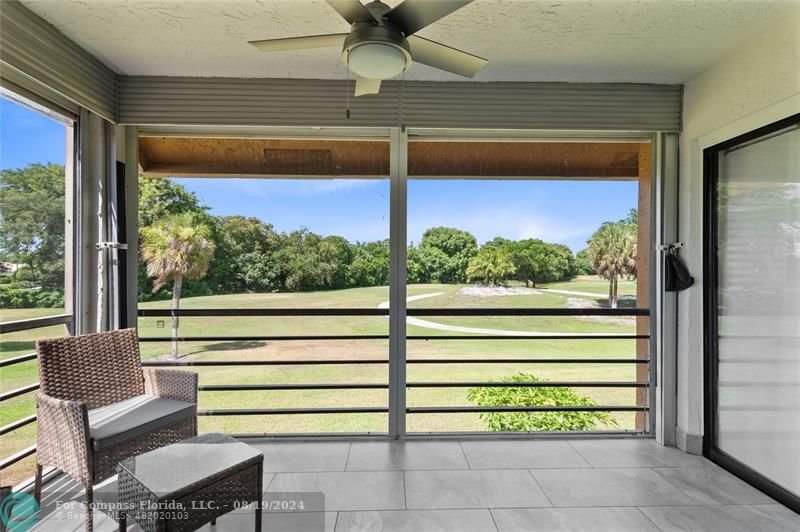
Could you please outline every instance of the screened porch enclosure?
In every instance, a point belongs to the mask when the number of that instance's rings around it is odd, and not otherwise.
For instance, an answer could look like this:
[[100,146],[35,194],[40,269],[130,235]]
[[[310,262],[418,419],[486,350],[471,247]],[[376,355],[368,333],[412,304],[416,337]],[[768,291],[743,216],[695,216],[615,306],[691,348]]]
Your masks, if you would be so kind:
[[[650,338],[650,252],[637,254],[636,278],[624,279],[620,308],[607,308],[607,282],[595,275],[586,283],[599,292],[585,293],[555,284],[548,293],[522,287],[514,297],[470,296],[470,282],[419,282],[408,269],[415,246],[407,228],[427,221],[409,219],[415,196],[424,197],[427,184],[510,186],[536,182],[570,182],[576,187],[631,183],[639,218],[637,236],[639,248],[652,252],[650,213],[653,145],[649,136],[602,139],[452,139],[432,137],[421,131],[381,138],[381,131],[360,130],[359,136],[319,138],[298,134],[277,138],[170,135],[164,130],[139,136],[140,181],[173,178],[182,183],[251,181],[296,183],[373,181],[375,208],[384,216],[388,274],[381,283],[322,291],[297,291],[184,298],[178,311],[170,310],[168,301],[139,302],[138,323],[145,366],[188,367],[200,374],[200,428],[242,435],[438,435],[454,433],[498,433],[486,421],[507,414],[526,416],[597,413],[597,424],[554,424],[550,430],[528,428],[522,432],[583,432],[653,434]],[[499,404],[481,404],[467,397],[484,389],[545,391],[554,389],[575,391],[582,402],[516,404],[503,398]],[[171,316],[179,316],[179,359],[168,357]],[[335,215],[368,224],[359,211],[335,211]],[[519,373],[533,376],[537,381],[501,382]]]

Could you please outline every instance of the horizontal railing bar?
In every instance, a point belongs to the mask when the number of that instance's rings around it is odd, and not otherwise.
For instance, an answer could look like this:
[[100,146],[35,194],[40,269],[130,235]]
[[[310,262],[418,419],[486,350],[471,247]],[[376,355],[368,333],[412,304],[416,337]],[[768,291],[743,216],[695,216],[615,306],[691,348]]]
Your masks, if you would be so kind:
[[[543,388],[560,387],[625,388],[649,388],[649,382],[605,382],[599,381],[567,382],[539,381],[537,382],[408,382],[405,387],[412,388],[449,388],[472,387],[538,387]],[[388,389],[388,384],[376,383],[323,383],[319,384],[253,384],[231,385],[199,385],[199,391],[266,391],[309,390],[358,389]]]
[[647,308],[556,308],[407,308],[407,314],[411,316],[648,316],[651,311]]
[[39,382],[33,384],[16,389],[0,394],[0,402],[2,402],[21,395],[35,391],[39,389]]
[[202,385],[198,387],[199,391],[260,391],[283,390],[322,390],[345,389],[388,389],[388,384],[374,383],[344,383],[328,384],[324,383],[322,384],[255,384],[233,385]]
[[[278,317],[301,316],[383,316],[389,314],[389,308],[255,308],[235,309],[210,308],[206,309],[139,309],[138,317]],[[411,316],[648,316],[651,311],[647,308],[618,308],[614,309],[594,308],[407,308],[407,314]]]
[[623,436],[627,439],[653,439],[653,435],[648,433],[646,429],[634,430],[616,429],[618,430],[556,430],[484,431],[408,431],[405,436],[405,440],[416,441],[427,439],[434,435],[437,440],[450,440],[454,439],[476,441],[497,439],[516,440],[530,440],[531,436],[544,441],[554,439],[577,439],[594,440],[611,436]]
[[286,341],[339,340],[385,340],[390,337],[387,335],[302,335],[298,336],[290,335],[268,336],[179,336],[174,338],[169,336],[155,337],[140,337],[138,341],[145,342],[170,342],[174,340],[182,342],[196,342],[223,341],[227,342],[244,341]]
[[411,414],[416,413],[469,413],[492,412],[567,412],[574,411],[578,412],[585,411],[646,411],[650,408],[646,406],[617,406],[609,405],[603,406],[599,405],[597,406],[499,406],[489,407],[477,406],[433,407],[407,407],[406,412]]
[[[388,340],[388,335],[280,335],[276,336],[185,336],[171,337],[167,336],[153,337],[139,337],[140,342],[170,342],[176,340],[182,342],[198,342],[223,341],[227,342],[244,341],[304,341],[351,340]],[[406,340],[545,340],[613,340],[636,339],[649,339],[649,335],[623,334],[566,334],[538,335],[521,334],[519,335],[407,335]]]
[[21,363],[36,359],[38,355],[34,352],[35,353],[31,353],[11,358],[0,360],[0,368],[10,366]]
[[337,414],[360,413],[388,413],[388,407],[324,407],[322,408],[295,408],[273,409],[234,409],[208,410],[198,411],[197,416],[222,416],[245,415],[286,415],[309,414]]
[[524,382],[410,382],[405,385],[409,388],[433,388],[484,387],[493,388],[516,387],[544,388],[557,387],[576,387],[599,388],[645,388],[649,387],[649,383],[645,382],[609,382],[595,381],[573,382],[543,381],[529,382]]
[[406,340],[516,340],[612,340],[635,339],[649,339],[649,335],[625,334],[555,334],[545,335],[541,334],[497,335],[407,335]]
[[182,309],[178,310],[162,309],[138,309],[138,317],[169,317],[173,316],[186,317],[266,317],[271,316],[278,317],[301,316],[384,316],[389,314],[389,308],[253,308],[227,309],[217,308],[207,309]]
[[184,366],[189,367],[194,366],[198,367],[207,366],[261,366],[284,365],[349,365],[372,364],[388,364],[388,360],[381,360],[331,359],[333,360],[237,360],[215,361],[143,361],[141,366],[148,367],[179,367]]
[[[206,361],[143,361],[142,365],[146,367],[193,367],[252,366],[303,365],[337,365],[388,364],[389,360],[383,359],[372,360],[348,359],[342,359],[322,360],[316,359],[314,360],[240,360]],[[620,358],[616,359],[590,359],[549,358],[537,359],[515,358],[476,358],[472,359],[407,359],[408,364],[548,364],[649,364],[649,359]]]
[[576,359],[554,358],[531,359],[521,358],[476,358],[472,359],[407,359],[406,363],[427,364],[468,364],[472,363],[477,364],[504,364],[508,363],[519,364],[625,364],[629,363],[636,364],[648,364],[650,359],[635,359],[631,358],[609,359]]
[[14,422],[8,424],[4,426],[0,427],[0,435],[3,435],[12,432],[16,430],[32,423],[36,421],[36,416],[35,414],[20,419]]
[[0,334],[16,332],[61,324],[68,324],[72,322],[73,316],[70,314],[63,314],[59,315],[49,316],[44,317],[13,321],[0,323]]
[[27,457],[33,455],[36,451],[36,446],[34,445],[21,450],[14,454],[0,461],[0,470],[5,469]]

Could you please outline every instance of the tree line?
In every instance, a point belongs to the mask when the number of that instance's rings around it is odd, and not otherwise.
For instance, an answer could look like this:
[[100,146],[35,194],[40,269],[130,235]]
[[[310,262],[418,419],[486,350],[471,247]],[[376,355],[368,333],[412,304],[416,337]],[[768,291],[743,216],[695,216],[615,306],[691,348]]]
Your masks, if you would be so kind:
[[[183,295],[197,295],[252,292],[308,291],[388,285],[389,279],[389,241],[351,242],[340,236],[322,236],[303,228],[286,233],[276,231],[273,225],[254,217],[234,216],[212,216],[196,195],[179,184],[163,179],[140,179],[139,223],[142,233],[142,260],[140,266],[140,299],[145,300],[172,296],[158,267],[148,272],[148,255],[164,254],[167,240],[162,234],[168,225],[181,224],[207,234],[201,238],[214,243],[214,252],[205,258],[194,258],[207,263],[192,274],[182,275]],[[407,250],[407,278],[409,283],[462,283],[473,281],[494,284],[516,279],[529,285],[556,281],[594,272],[586,252],[574,255],[568,246],[529,239],[514,241],[499,237],[481,246],[470,232],[451,227],[433,227],[425,231],[419,243],[410,245]],[[156,277],[156,286],[149,280]]]
[[[303,227],[291,232],[277,232],[273,225],[254,217],[212,215],[196,195],[171,180],[141,178],[140,182],[138,220],[141,238],[139,260],[139,297],[141,301],[187,296],[251,292],[307,291],[388,285],[389,279],[389,241],[351,242],[340,236],[321,236]],[[515,280],[530,286],[595,273],[609,280],[609,301],[615,306],[617,280],[635,275],[637,213],[634,209],[628,219],[604,223],[588,242],[588,247],[574,255],[568,246],[535,239],[511,240],[498,237],[480,246],[473,234],[450,226],[427,229],[419,242],[407,248],[407,278],[409,283],[463,283],[472,281],[490,285]],[[0,265],[8,271],[0,272],[0,307],[63,306],[64,252],[64,167],[53,163],[0,171]]]

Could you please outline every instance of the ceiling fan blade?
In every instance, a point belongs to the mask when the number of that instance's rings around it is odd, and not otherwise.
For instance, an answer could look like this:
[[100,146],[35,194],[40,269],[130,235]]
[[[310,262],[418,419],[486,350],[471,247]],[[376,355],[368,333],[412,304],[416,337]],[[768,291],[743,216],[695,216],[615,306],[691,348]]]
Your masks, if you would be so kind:
[[388,20],[397,27],[407,36],[412,34],[468,4],[474,0],[406,0],[384,15]]
[[332,34],[328,35],[322,35],[264,40],[252,41],[247,41],[252,45],[264,52],[271,52],[331,47],[342,47],[345,37],[349,34]]
[[356,79],[355,90],[355,95],[356,97],[369,94],[378,94],[380,89],[381,83],[381,79],[371,79],[358,76]]
[[358,22],[374,22],[375,20],[371,13],[357,0],[326,0],[328,4],[342,16],[348,23],[352,24]]
[[410,36],[407,40],[410,47],[413,61],[466,77],[472,77],[487,64],[488,60],[482,58],[418,36]]

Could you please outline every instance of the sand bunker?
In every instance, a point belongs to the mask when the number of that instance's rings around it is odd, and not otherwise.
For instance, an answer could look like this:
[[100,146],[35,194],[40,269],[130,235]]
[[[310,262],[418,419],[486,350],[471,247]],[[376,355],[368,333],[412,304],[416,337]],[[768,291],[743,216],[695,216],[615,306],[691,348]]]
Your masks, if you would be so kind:
[[521,295],[537,295],[543,293],[538,290],[530,288],[518,287],[490,286],[472,286],[459,289],[458,292],[461,295],[476,297],[516,296]]

